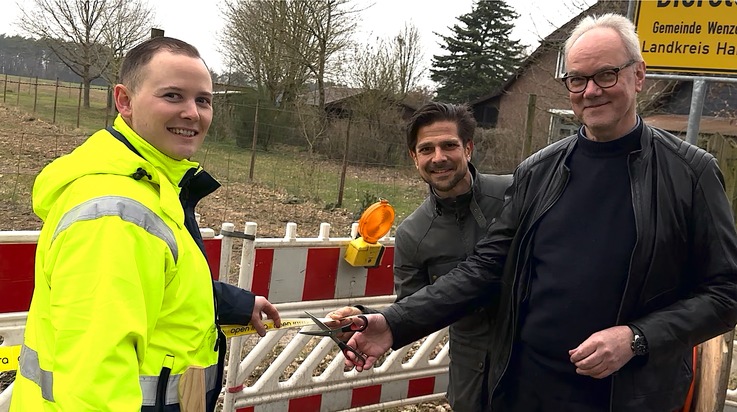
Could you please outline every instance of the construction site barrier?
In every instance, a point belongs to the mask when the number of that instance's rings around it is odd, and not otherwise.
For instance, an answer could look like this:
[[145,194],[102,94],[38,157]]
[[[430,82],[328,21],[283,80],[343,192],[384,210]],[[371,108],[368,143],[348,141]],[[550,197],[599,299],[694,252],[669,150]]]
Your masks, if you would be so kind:
[[[371,370],[360,373],[344,370],[342,354],[330,339],[297,334],[297,329],[270,330],[263,339],[253,334],[230,338],[226,367],[225,386],[222,394],[223,410],[228,412],[339,411],[370,411],[442,399],[447,386],[448,345],[446,329],[389,354]],[[378,267],[368,268],[351,266],[343,258],[347,244],[356,236],[356,226],[349,238],[330,238],[330,224],[322,223],[316,238],[296,238],[296,224],[288,223],[284,238],[257,238],[256,223],[247,223],[243,232],[236,232],[233,224],[224,223],[219,236],[209,229],[202,229],[213,277],[253,291],[275,303],[283,318],[300,318],[306,310],[320,317],[340,306],[362,304],[377,308],[393,303],[393,237],[379,240],[386,248]],[[0,346],[9,346],[21,344],[26,315],[33,287],[33,259],[38,232],[0,232]],[[736,361],[732,355],[734,334],[727,334],[700,345],[698,355],[700,359],[693,411],[721,411],[725,404],[737,407],[737,390],[733,388],[715,394],[705,388],[725,388],[730,358],[732,370],[737,370]],[[7,410],[13,384],[0,393],[0,412]],[[240,258],[233,255],[239,244],[241,252]]]
[[[366,411],[443,399],[446,390],[448,357],[447,328],[400,350],[391,352],[377,367],[365,372],[344,371],[342,354],[330,339],[297,334],[298,328],[270,330],[263,339],[254,334],[232,337],[229,341],[224,390],[222,394],[224,411]],[[256,238],[256,223],[247,223],[244,232],[236,232],[233,224],[224,223],[219,235],[208,229],[202,229],[213,277],[243,287],[268,298],[279,310],[282,318],[305,318],[305,310],[320,316],[342,306],[360,304],[380,308],[394,301],[392,265],[393,257],[393,238],[380,239],[386,249],[378,266],[370,268],[350,266],[343,258],[346,246],[356,235],[356,226],[349,238],[329,238],[330,224],[322,223],[316,238],[296,238],[296,224],[288,222],[284,238]],[[0,233],[0,296],[13,298],[0,300],[0,346],[10,346],[22,344],[24,326],[33,288],[33,261],[38,231]],[[0,394],[0,412],[8,409],[12,384]],[[240,243],[240,259],[232,255]]]

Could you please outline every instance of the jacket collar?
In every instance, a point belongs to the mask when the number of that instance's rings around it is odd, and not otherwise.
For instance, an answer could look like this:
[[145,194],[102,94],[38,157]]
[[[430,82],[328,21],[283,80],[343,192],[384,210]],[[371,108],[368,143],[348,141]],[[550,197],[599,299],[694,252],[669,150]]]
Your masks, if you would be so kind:
[[455,214],[459,211],[464,211],[468,209],[474,217],[479,226],[483,228],[487,227],[487,221],[480,208],[478,202],[478,198],[481,194],[479,179],[479,175],[476,168],[469,161],[468,167],[471,178],[471,186],[470,191],[453,199],[440,199],[430,185],[430,197],[432,204],[432,208],[434,216],[441,216],[444,212],[451,212]]
[[[182,227],[185,223],[185,210],[194,217],[194,208],[199,200],[217,189],[221,185],[200,167],[198,163],[186,159],[178,160],[171,158],[160,151],[139,135],[118,115],[113,125],[138,152],[140,156],[143,169],[149,174],[145,177],[160,188],[160,208]],[[170,200],[179,199],[176,203]],[[136,170],[131,170],[132,174]]]
[[[640,157],[648,156],[652,150],[652,142],[653,136],[652,129],[645,124],[641,117],[637,115],[638,122],[636,127],[642,126],[641,129],[642,129],[640,143],[640,149],[630,153],[639,153]],[[577,135],[572,135],[570,139],[569,143],[566,147],[566,152],[564,158],[566,165],[570,156],[577,144]],[[582,133],[583,125],[577,134]]]
[[[130,128],[120,115],[114,121],[113,127],[123,135],[148,163],[155,168],[160,178],[166,178],[172,185],[178,193],[182,180],[191,168],[199,171],[199,163],[185,159],[181,160],[176,160],[164,154]],[[147,172],[153,175],[153,171],[147,169]]]

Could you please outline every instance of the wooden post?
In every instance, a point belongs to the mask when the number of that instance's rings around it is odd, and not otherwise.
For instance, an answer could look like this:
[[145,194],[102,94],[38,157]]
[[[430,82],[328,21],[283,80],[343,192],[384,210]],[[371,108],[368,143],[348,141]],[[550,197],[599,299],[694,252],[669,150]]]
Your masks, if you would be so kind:
[[255,166],[256,152],[257,141],[258,133],[258,121],[259,103],[260,99],[257,99],[255,111],[254,122],[253,136],[252,141],[251,158],[249,172],[249,181],[253,180]]
[[7,73],[5,73],[4,79],[3,96],[3,103],[7,102],[6,101],[7,82],[8,77]]
[[349,115],[346,133],[346,137],[345,141],[344,152],[342,167],[340,180],[338,197],[336,207],[342,207],[343,198],[344,194],[345,181],[347,166],[348,161],[347,160],[349,148],[350,132],[352,117],[353,114]]
[[21,83],[21,79],[19,75],[18,80],[17,87],[16,102],[16,106],[19,106],[20,93]]
[[53,112],[52,123],[55,124],[57,108],[58,95],[59,85],[59,79],[58,77],[56,78],[55,87],[54,97]]
[[724,407],[729,376],[734,335],[734,329],[722,335],[716,337],[699,345],[699,355],[694,373],[695,377],[695,385],[694,396],[691,410],[695,412],[722,412]]
[[80,83],[78,98],[77,116],[76,123],[76,128],[79,129],[80,125],[81,104],[82,100],[82,93],[83,85],[84,84]]
[[35,114],[37,109],[37,105],[38,87],[38,76],[36,76],[34,82],[34,94],[33,113]]
[[523,147],[522,156],[520,160],[523,160],[530,156],[532,149],[532,138],[535,115],[536,101],[536,94],[529,94],[528,99],[527,113],[526,122],[525,134],[523,143]]
[[111,87],[112,86],[108,85],[106,95],[107,96],[106,103],[105,125],[105,128],[107,128],[109,124],[109,119],[112,109],[114,105],[112,101],[112,92]]

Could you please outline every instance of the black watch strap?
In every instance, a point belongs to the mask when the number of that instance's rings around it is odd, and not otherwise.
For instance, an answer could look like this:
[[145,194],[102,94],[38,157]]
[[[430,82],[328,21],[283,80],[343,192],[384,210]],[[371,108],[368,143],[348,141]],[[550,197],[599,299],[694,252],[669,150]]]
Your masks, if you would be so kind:
[[636,356],[643,356],[649,354],[649,348],[647,340],[644,335],[640,329],[633,325],[627,325],[632,330],[633,334],[633,338],[630,345],[631,349]]

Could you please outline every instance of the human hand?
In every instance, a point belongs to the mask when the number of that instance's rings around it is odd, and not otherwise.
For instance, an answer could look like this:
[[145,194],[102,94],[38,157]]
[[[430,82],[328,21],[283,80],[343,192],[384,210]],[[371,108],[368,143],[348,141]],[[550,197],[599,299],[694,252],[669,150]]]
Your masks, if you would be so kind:
[[600,379],[608,376],[617,371],[634,357],[631,347],[633,336],[631,329],[627,326],[616,326],[594,333],[575,349],[569,350],[570,360],[576,367],[576,373]]
[[356,307],[350,306],[347,306],[340,308],[330,312],[325,316],[334,320],[342,320],[351,316],[358,315],[362,313],[360,309]]
[[255,299],[254,307],[251,318],[251,323],[261,337],[265,336],[266,330],[262,321],[264,315],[273,321],[276,328],[281,327],[281,321],[279,313],[275,306],[268,301],[264,296],[256,296]]
[[[348,319],[352,316],[361,315],[361,310],[356,307],[348,306],[343,307],[328,313],[325,318],[333,319],[333,322],[325,322],[329,327],[334,328],[342,327],[352,323],[351,319]],[[352,336],[354,332],[346,332],[335,335],[336,337],[342,341],[347,341]]]
[[367,328],[362,332],[355,333],[348,342],[348,344],[366,356],[364,360],[356,359],[356,355],[348,350],[346,353],[345,366],[354,367],[360,372],[371,368],[381,355],[390,349],[393,342],[393,337],[391,331],[385,318],[382,314],[367,314],[366,316],[368,323]]

